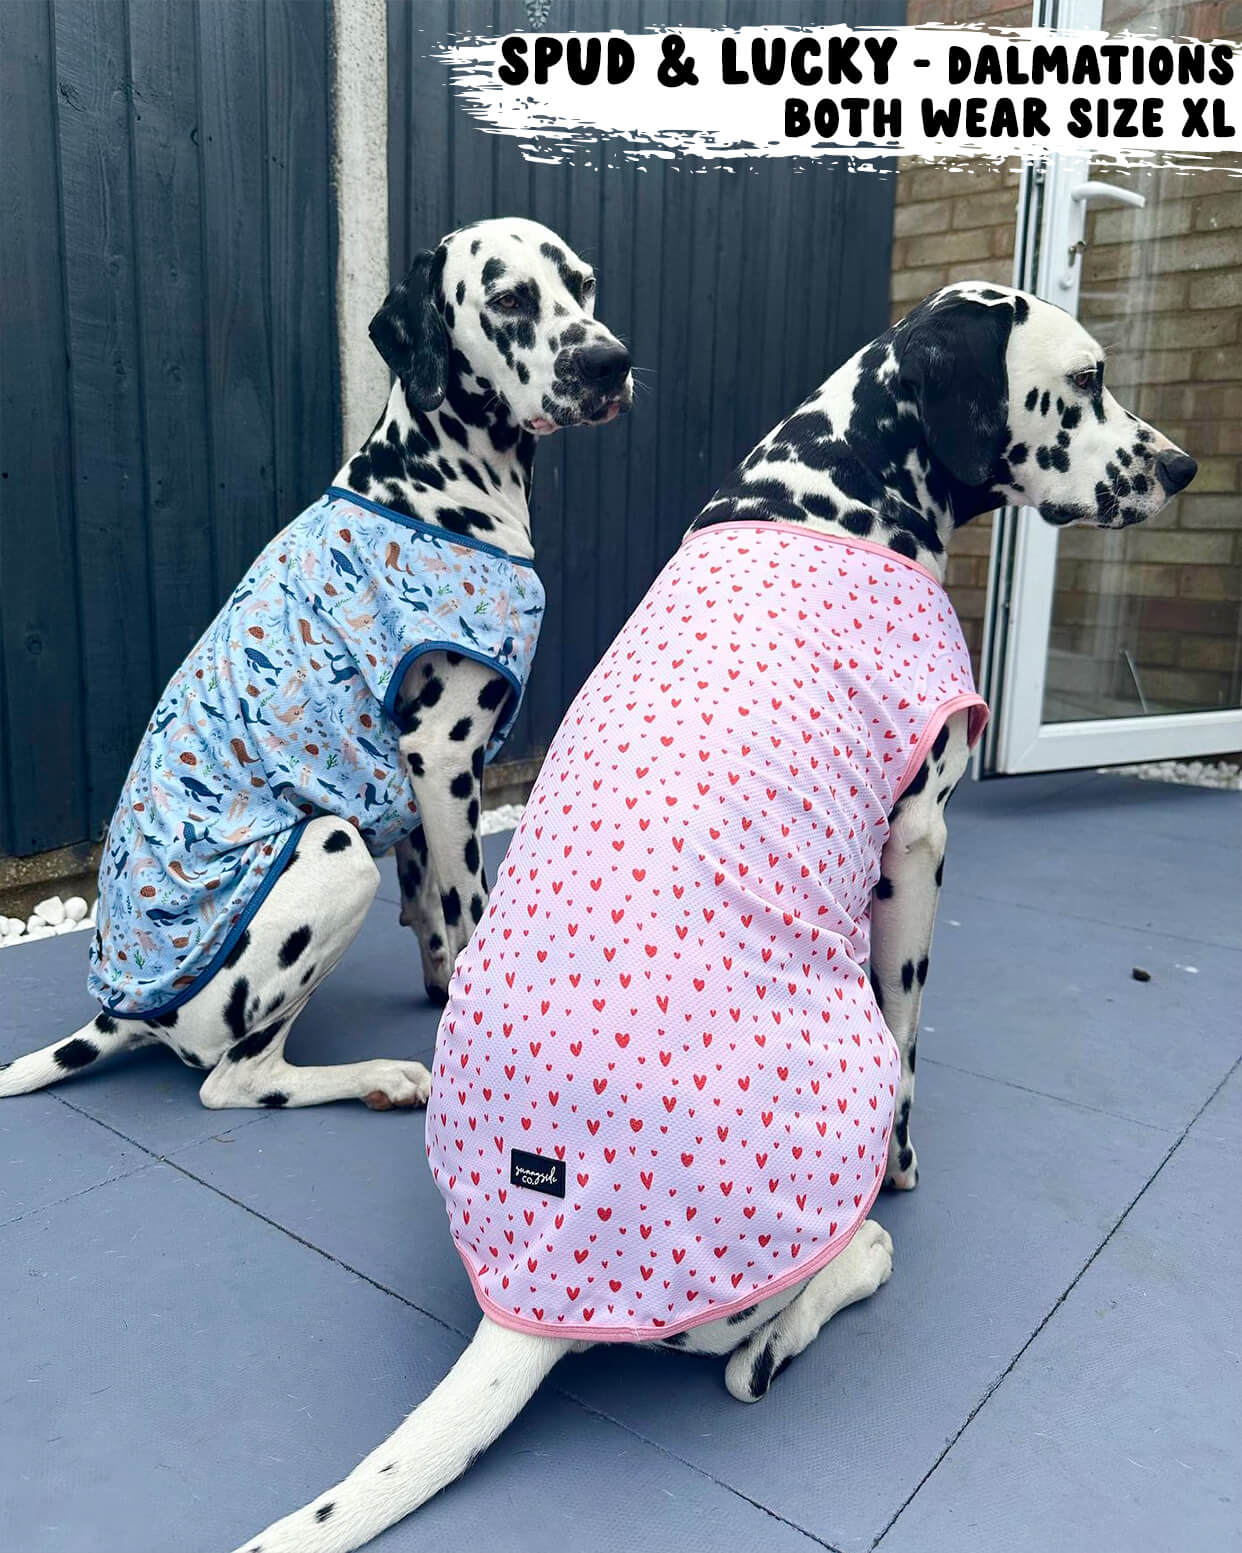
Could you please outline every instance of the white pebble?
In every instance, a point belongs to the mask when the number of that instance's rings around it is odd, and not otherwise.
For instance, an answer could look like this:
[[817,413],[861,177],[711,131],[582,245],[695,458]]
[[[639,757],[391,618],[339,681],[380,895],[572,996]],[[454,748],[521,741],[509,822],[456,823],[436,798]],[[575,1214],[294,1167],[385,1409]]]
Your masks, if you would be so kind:
[[64,903],[64,911],[66,918],[76,923],[81,923],[87,918],[89,909],[86,900],[79,896],[68,898]]
[[34,915],[49,925],[54,927],[65,921],[65,906],[59,897],[52,896],[36,904],[34,908]]
[[24,941],[29,941],[54,936],[57,930],[46,923],[31,918],[31,922],[35,923],[33,927],[28,925]]
[[40,918],[36,915],[32,915],[26,919],[25,928],[27,934],[31,934],[37,929],[46,927],[48,925]]
[[67,919],[55,927],[54,932],[59,935],[78,931],[80,927],[79,923],[70,919]]

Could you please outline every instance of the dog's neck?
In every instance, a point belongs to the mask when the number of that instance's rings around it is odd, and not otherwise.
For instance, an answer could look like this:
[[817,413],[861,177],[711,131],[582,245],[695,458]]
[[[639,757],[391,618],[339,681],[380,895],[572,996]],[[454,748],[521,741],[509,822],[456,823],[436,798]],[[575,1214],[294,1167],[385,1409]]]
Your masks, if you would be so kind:
[[404,515],[493,545],[518,558],[533,557],[529,507],[535,438],[515,424],[498,396],[469,386],[473,379],[464,361],[454,360],[450,367],[445,398],[435,409],[421,410],[410,404],[401,381],[394,382],[385,411],[361,449],[343,466],[334,483]]
[[894,328],[858,352],[764,438],[719,489],[691,526],[696,529],[733,519],[788,521],[847,538],[866,538],[922,565],[943,583],[948,549],[954,529],[969,519],[1002,503],[995,491],[969,489],[953,478],[927,449],[913,402],[901,392],[893,350]]

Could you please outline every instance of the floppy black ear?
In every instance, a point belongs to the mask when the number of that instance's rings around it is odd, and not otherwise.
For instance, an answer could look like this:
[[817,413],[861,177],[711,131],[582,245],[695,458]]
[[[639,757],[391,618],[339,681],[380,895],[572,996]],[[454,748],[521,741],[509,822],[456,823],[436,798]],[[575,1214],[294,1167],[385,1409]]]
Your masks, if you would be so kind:
[[1013,308],[1002,303],[989,304],[963,298],[940,303],[903,333],[898,348],[899,380],[915,395],[929,450],[959,482],[971,487],[986,485],[1005,451],[1008,417],[1006,354],[1013,318]]
[[444,249],[418,252],[405,279],[392,290],[369,325],[369,335],[382,357],[401,381],[413,405],[422,410],[434,409],[443,400],[446,389],[449,348],[445,323],[435,300],[435,290],[444,261]]

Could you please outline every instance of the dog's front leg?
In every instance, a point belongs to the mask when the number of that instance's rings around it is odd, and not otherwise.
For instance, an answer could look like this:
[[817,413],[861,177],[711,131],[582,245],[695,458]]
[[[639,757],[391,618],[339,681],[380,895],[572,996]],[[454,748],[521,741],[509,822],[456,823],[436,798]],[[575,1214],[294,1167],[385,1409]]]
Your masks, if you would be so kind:
[[419,942],[426,993],[433,1002],[444,1001],[443,957],[446,953],[447,935],[438,879],[428,845],[424,827],[420,824],[411,834],[398,842],[395,849],[401,900],[400,922],[413,929]]
[[918,1182],[917,1158],[909,1133],[909,1117],[913,1099],[917,1037],[922,993],[926,978],[947,842],[945,805],[965,770],[968,759],[968,714],[964,711],[952,714],[933,743],[929,754],[890,815],[890,834],[881,858],[881,873],[871,904],[871,980],[875,998],[901,1052],[901,1073],[894,1126],[890,1141],[886,1184],[908,1191]]
[[[406,731],[399,744],[409,769],[427,854],[426,865],[419,863],[418,902],[412,914],[422,947],[424,976],[429,996],[444,997],[456,958],[483,914],[487,896],[479,828],[485,751],[510,691],[505,679],[487,666],[453,653],[436,651],[419,656],[408,672],[401,700]],[[404,860],[420,862],[412,837]],[[435,890],[439,900],[428,906],[424,897],[427,890]]]

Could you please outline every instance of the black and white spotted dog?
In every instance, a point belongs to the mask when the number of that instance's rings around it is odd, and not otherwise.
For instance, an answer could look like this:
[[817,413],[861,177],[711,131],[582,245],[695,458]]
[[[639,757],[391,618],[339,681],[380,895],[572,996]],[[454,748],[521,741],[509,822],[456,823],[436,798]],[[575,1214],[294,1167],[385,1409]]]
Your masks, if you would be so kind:
[[[942,580],[953,530],[980,513],[1011,503],[1035,506],[1054,523],[1119,528],[1151,516],[1195,476],[1195,461],[1121,407],[1105,387],[1102,351],[1077,321],[1043,301],[1000,287],[961,284],[939,292],[854,357],[760,443],[710,501],[692,527],[740,519],[801,523],[829,534],[863,537],[919,562]],[[343,1553],[364,1543],[454,1479],[514,1418],[561,1356],[589,1344],[510,1330],[485,1317],[454,1369],[405,1423],[339,1485],[245,1544],[240,1553]],[[901,1053],[901,1076],[886,1180],[897,1189],[915,1187],[919,1173],[909,1132],[918,1021],[947,839],[944,807],[967,765],[967,712],[954,712],[894,809],[872,902],[871,973],[875,994]],[[663,1344],[698,1353],[729,1355],[725,1384],[739,1400],[752,1401],[838,1310],[873,1293],[890,1275],[893,1245],[880,1224],[868,1219],[842,1253],[806,1280],[739,1313],[686,1330]]]
[[[605,423],[630,406],[633,391],[628,351],[594,316],[595,279],[590,267],[550,230],[527,220],[503,219],[463,227],[417,259],[371,322],[371,337],[396,377],[386,408],[363,448],[341,469],[334,484],[438,528],[486,542],[522,559],[533,555],[528,504],[536,439],[564,426]],[[207,1075],[199,1094],[208,1107],[300,1106],[356,1097],[376,1109],[422,1104],[429,1093],[429,1074],[419,1062],[379,1060],[296,1068],[284,1059],[285,1039],[295,1016],[355,938],[378,885],[377,868],[353,829],[328,813],[309,820],[294,853],[220,970],[181,1007],[152,1020],[99,1015],[75,1034],[0,1070],[0,1096],[24,1093],[89,1068],[103,1056],[160,1041]],[[495,669],[451,651],[428,651],[414,660],[397,697],[397,720],[420,825],[398,848],[403,921],[418,934],[427,992],[442,1002],[456,956],[482,914],[487,891],[478,832],[484,755],[510,691]]]

